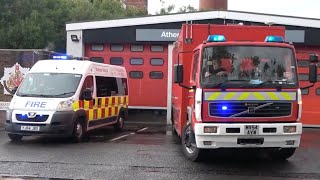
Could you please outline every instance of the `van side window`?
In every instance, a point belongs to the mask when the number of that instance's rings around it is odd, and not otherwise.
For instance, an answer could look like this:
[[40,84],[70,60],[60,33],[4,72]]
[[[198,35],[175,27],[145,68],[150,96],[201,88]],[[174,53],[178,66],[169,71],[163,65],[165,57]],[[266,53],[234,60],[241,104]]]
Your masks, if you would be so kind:
[[119,92],[118,88],[117,79],[113,77],[106,77],[96,76],[96,83],[97,93],[97,97],[103,97],[114,96],[118,94]]
[[84,81],[81,91],[80,101],[81,100],[83,100],[83,96],[82,94],[83,90],[88,89],[86,88],[90,88],[92,91],[92,92],[94,91],[93,76],[87,76]]
[[115,78],[117,79],[118,91],[119,91],[117,95],[122,96],[128,95],[127,80],[126,78]]

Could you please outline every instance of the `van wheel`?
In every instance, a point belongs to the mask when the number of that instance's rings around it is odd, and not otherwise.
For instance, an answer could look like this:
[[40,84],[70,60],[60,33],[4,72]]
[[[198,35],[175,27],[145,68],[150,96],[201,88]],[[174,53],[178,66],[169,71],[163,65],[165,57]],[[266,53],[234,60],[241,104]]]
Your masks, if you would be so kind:
[[81,142],[83,139],[85,133],[84,128],[83,122],[79,120],[76,120],[74,124],[74,126],[72,136],[72,140],[77,143]]
[[277,150],[276,150],[272,152],[271,153],[271,158],[274,160],[280,161],[284,161],[291,157],[295,152],[296,148],[282,148]]
[[14,134],[8,134],[8,136],[10,139],[10,140],[14,142],[21,141],[21,139],[24,137],[22,135]]
[[125,120],[123,116],[124,115],[119,115],[118,119],[116,123],[113,127],[114,127],[115,131],[121,131],[123,129],[124,125],[124,120]]
[[197,148],[193,131],[192,130],[191,124],[188,124],[188,121],[184,126],[182,134],[182,144],[183,152],[187,159],[188,159],[195,162],[198,161],[202,160],[203,155],[205,150]]

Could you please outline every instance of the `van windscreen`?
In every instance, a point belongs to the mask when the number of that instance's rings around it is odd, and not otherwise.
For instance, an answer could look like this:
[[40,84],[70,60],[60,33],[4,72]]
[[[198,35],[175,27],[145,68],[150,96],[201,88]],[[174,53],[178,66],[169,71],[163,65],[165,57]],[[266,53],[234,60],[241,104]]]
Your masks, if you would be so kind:
[[16,95],[18,96],[33,97],[42,97],[63,98],[70,97],[75,94],[76,91],[82,76],[83,75],[77,74],[55,73],[29,73],[25,78],[21,84],[18,90]]

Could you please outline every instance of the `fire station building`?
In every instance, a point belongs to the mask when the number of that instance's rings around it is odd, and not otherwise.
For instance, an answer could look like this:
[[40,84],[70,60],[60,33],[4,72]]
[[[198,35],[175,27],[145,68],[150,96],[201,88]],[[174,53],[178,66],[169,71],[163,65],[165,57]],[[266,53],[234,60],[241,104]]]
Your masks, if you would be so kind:
[[[88,57],[93,61],[123,66],[127,69],[129,80],[129,108],[144,109],[160,109],[167,110],[167,114],[168,120],[170,115],[171,94],[172,72],[172,58],[171,51],[173,48],[173,43],[179,35],[181,24],[185,23],[194,24],[223,24],[252,25],[273,26],[280,25],[286,27],[285,40],[295,45],[297,52],[298,63],[300,68],[299,73],[300,81],[301,86],[308,85],[308,61],[309,53],[315,53],[320,54],[320,19],[315,19],[274,15],[222,10],[224,11],[207,11],[191,13],[163,15],[100,21],[70,23],[66,25],[67,37],[67,54],[78,56],[84,56]],[[312,103],[312,99],[316,97],[320,98],[320,87],[317,83],[316,86],[310,89],[303,90],[304,98],[304,103]],[[192,28],[190,28],[191,38],[198,35],[192,33]],[[313,120],[305,124],[315,125],[315,121]],[[316,124],[320,125],[320,121]]]

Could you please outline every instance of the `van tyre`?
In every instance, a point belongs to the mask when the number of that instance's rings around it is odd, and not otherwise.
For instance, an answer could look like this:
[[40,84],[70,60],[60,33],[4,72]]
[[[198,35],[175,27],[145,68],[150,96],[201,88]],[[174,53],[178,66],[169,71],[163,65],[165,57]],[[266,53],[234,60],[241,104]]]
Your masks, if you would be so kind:
[[122,130],[124,126],[124,122],[125,120],[123,115],[120,115],[117,120],[116,124],[113,126],[116,132],[117,131],[121,131]]
[[80,120],[76,120],[74,124],[73,130],[72,137],[73,142],[78,143],[82,141],[85,133],[85,130],[83,121]]
[[280,161],[284,161],[290,158],[295,152],[296,148],[281,148],[275,151],[271,152],[271,157],[273,160]]
[[9,139],[14,142],[21,141],[23,137],[22,135],[14,134],[8,134]]
[[195,142],[192,142],[192,139],[194,139],[194,135],[191,124],[189,124],[188,122],[184,125],[182,133],[182,144],[183,152],[187,159],[188,159],[195,162],[200,161],[201,161],[204,155],[204,150],[202,149],[197,148],[197,147]]

